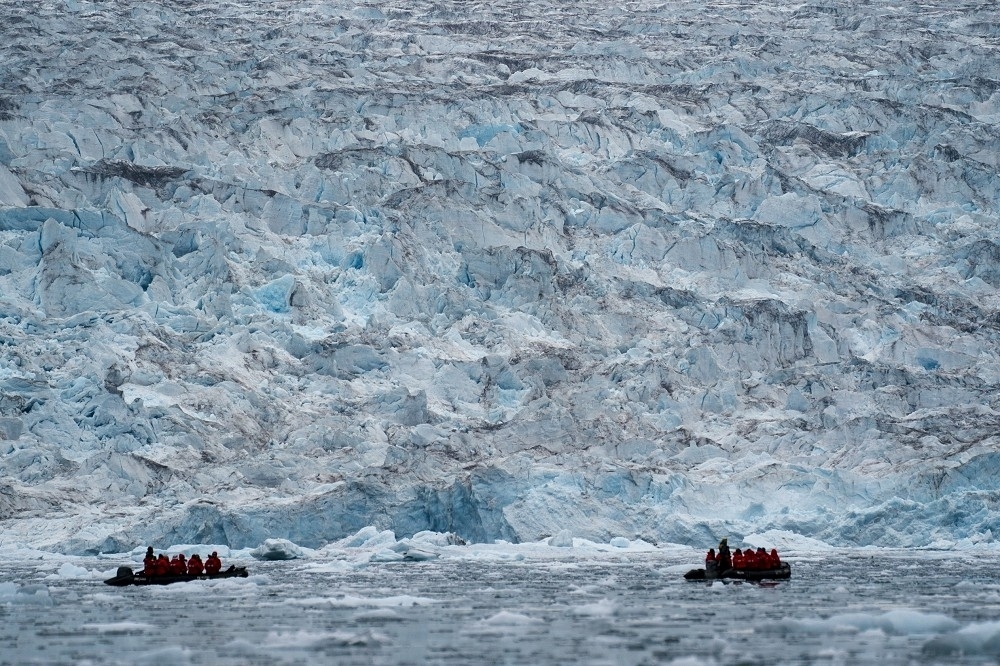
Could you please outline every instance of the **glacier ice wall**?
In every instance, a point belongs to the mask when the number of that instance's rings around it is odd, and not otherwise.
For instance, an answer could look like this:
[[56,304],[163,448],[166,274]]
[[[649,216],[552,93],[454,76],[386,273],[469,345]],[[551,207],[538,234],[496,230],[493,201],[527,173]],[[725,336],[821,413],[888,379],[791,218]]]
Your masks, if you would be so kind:
[[536,539],[566,529],[590,539],[622,535],[688,543],[783,528],[839,544],[951,545],[992,540],[1000,512],[997,396],[1000,264],[1000,96],[995,9],[987,3],[788,3],[408,2],[95,2],[0,3],[0,429],[0,544],[18,542],[75,553],[194,542],[254,546],[273,536],[315,547],[371,524],[406,535],[428,528],[482,541]]

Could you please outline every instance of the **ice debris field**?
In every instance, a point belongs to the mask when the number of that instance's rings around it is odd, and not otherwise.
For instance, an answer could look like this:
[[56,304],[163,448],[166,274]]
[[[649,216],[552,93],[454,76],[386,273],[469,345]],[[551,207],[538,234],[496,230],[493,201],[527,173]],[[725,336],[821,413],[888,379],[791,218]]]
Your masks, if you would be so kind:
[[224,562],[248,566],[250,577],[137,588],[111,588],[100,583],[125,562],[140,567],[144,549],[98,556],[77,556],[25,549],[7,552],[0,580],[0,642],[10,647],[0,658],[14,663],[215,664],[611,663],[626,666],[655,663],[689,666],[747,663],[828,664],[987,664],[1000,657],[1000,575],[982,553],[870,548],[835,549],[789,533],[755,534],[734,545],[778,544],[798,576],[773,585],[684,581],[682,575],[703,553],[686,545],[648,543],[617,537],[608,544],[572,537],[520,543],[462,544],[455,534],[424,531],[407,538],[370,526],[316,550],[275,538],[252,550],[201,544],[171,546],[169,553],[218,550]]
[[578,539],[698,545],[777,530],[836,546],[910,546],[969,550],[992,544],[1000,516],[999,347],[1000,84],[996,6],[974,2],[530,2],[102,2],[0,2],[0,549],[87,555],[190,543],[256,549],[272,538],[319,550],[371,525],[403,537],[429,530],[477,543]]

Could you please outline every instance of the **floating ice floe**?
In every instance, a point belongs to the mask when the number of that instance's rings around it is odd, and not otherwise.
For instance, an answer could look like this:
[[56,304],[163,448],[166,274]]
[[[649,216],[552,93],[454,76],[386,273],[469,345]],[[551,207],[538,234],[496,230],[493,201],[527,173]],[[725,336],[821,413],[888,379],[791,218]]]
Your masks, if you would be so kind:
[[263,638],[261,646],[266,649],[321,649],[325,647],[343,647],[373,645],[388,642],[388,637],[378,632],[370,630],[355,632],[343,631],[325,632],[303,631],[292,632],[273,632]]
[[563,548],[572,548],[574,544],[573,534],[568,528],[560,531],[555,535],[549,538],[547,542],[549,546]]
[[471,633],[488,635],[493,634],[520,634],[530,627],[538,625],[539,621],[525,614],[504,610],[472,624],[467,630]]
[[80,579],[95,578],[95,573],[84,567],[78,566],[70,562],[65,562],[58,568],[57,572],[46,577],[48,579]]
[[313,597],[294,599],[289,599],[286,603],[301,606],[326,606],[351,608],[360,607],[391,608],[405,608],[428,605],[439,602],[435,599],[410,595],[400,595],[385,597],[361,597],[353,595],[342,595],[331,597]]
[[489,625],[507,625],[528,624],[536,622],[536,620],[524,614],[508,611],[501,611],[481,621],[480,624]]
[[953,658],[965,656],[986,656],[995,658],[1000,657],[1000,622],[982,622],[971,624],[946,634],[932,638],[923,647],[923,653],[931,658]]
[[341,540],[337,545],[344,548],[371,548],[377,546],[384,546],[395,544],[397,540],[395,534],[389,530],[379,530],[373,526],[366,526],[352,536]]
[[302,558],[306,555],[303,549],[290,541],[283,539],[267,539],[257,548],[251,551],[251,555],[256,559],[272,561],[279,560],[289,560]]
[[439,552],[404,541],[402,541],[392,549],[403,556],[404,560],[417,562],[438,559],[441,555]]
[[954,631],[961,625],[946,614],[930,613],[909,609],[896,609],[882,613],[872,613],[860,612],[836,614],[828,618],[808,619],[797,619],[787,618],[776,623],[769,630],[784,632],[796,632],[814,634],[843,633],[853,633],[877,629],[891,635],[909,635],[934,634]]
[[120,621],[122,622],[98,623],[89,623],[81,625],[81,628],[95,631],[102,634],[123,634],[140,633],[155,630],[155,626],[144,622],[128,621]]
[[575,615],[598,617],[609,617],[615,613],[616,603],[608,599],[604,599],[591,603],[583,604],[571,607],[570,612]]
[[401,553],[391,549],[382,549],[370,555],[369,561],[373,563],[378,563],[401,562],[405,560],[405,556]]
[[48,606],[53,604],[53,600],[50,594],[47,586],[38,584],[30,584],[20,585],[13,583],[0,583],[0,603],[21,604],[28,604]]

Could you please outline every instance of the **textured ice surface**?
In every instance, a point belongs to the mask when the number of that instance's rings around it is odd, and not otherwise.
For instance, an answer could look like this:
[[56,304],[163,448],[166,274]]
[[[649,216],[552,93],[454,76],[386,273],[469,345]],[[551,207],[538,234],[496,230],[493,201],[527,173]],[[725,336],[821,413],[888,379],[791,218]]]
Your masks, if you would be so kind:
[[[689,664],[977,664],[996,663],[1000,582],[994,567],[983,567],[976,557],[881,550],[807,553],[791,556],[794,579],[769,586],[686,582],[681,573],[700,559],[701,552],[685,548],[650,552],[610,548],[603,553],[583,542],[576,549],[555,548],[539,544],[448,546],[446,555],[434,562],[374,564],[357,562],[338,570],[311,569],[306,559],[282,562],[243,561],[250,567],[250,578],[196,582],[159,588],[110,588],[95,580],[48,580],[38,560],[8,559],[0,575],[0,639],[6,647],[2,658],[17,663],[157,663],[224,664],[270,663],[407,664],[530,663]],[[116,558],[73,558],[72,565],[91,570],[115,566]],[[333,564],[337,558],[316,557],[317,564]]]
[[431,529],[474,541],[536,541],[567,531],[577,539],[696,543],[778,531],[837,544],[969,546],[991,541],[998,525],[998,362],[1000,147],[995,6],[939,0],[921,3],[519,2],[463,3],[414,0],[383,6],[313,0],[226,3],[100,2],[0,2],[0,546],[92,553],[185,543],[253,547],[274,538],[317,549],[370,525],[404,536]]
[[251,554],[254,558],[262,560],[287,560],[302,558],[305,554],[302,548],[291,542],[285,539],[267,539],[259,546],[251,551]]

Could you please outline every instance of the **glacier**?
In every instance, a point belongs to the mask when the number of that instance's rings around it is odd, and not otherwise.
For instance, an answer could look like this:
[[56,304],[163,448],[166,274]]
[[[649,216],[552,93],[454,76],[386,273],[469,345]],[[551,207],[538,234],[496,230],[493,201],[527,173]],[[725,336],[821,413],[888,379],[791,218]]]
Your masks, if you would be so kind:
[[273,538],[316,549],[370,527],[400,535],[449,531],[470,542],[621,538],[692,545],[782,531],[834,545],[964,548],[992,543],[1000,523],[998,408],[1000,305],[1000,78],[995,7],[981,2],[630,2],[371,3],[310,0],[236,3],[46,1],[0,4],[0,358],[0,548],[32,548],[80,555],[197,543],[252,549]]

